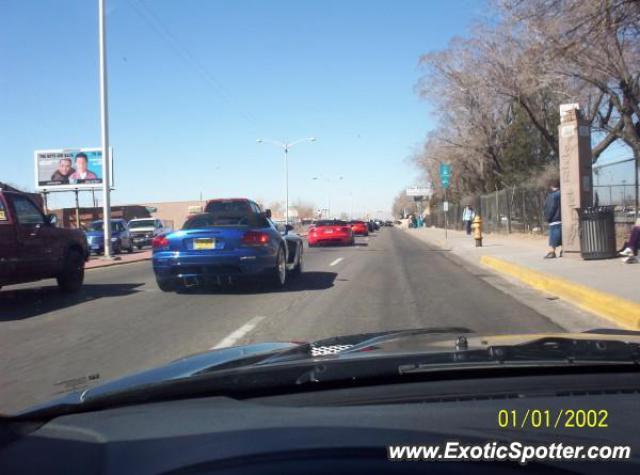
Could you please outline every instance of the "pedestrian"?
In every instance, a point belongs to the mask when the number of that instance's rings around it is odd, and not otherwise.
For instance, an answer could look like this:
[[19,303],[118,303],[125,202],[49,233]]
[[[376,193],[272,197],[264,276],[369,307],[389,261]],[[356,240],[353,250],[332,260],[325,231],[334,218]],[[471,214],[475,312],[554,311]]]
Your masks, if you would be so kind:
[[466,235],[471,235],[472,225],[473,220],[475,217],[475,211],[471,205],[467,204],[463,209],[462,220],[464,224],[466,231]]
[[550,250],[544,257],[545,259],[556,258],[556,249],[560,247],[559,257],[562,257],[562,235],[561,212],[561,208],[560,185],[558,179],[551,184],[550,191],[546,198],[544,205],[544,215],[545,219],[549,225],[549,244]]
[[624,262],[629,263],[633,263],[637,262],[637,257],[638,248],[640,244],[640,217],[636,221],[634,226],[631,231],[629,239],[625,243],[623,250],[618,254],[624,258]]

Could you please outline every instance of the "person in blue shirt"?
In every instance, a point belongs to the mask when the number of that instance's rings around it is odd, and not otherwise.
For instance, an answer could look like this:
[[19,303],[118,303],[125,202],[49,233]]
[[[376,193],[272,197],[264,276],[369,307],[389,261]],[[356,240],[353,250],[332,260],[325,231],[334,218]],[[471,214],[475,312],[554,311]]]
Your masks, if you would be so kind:
[[463,210],[462,218],[466,231],[466,235],[471,235],[471,228],[472,222],[475,217],[475,212],[470,204],[466,204]]
[[556,258],[556,249],[560,247],[559,257],[562,257],[562,233],[561,210],[560,184],[557,180],[552,183],[550,192],[547,196],[544,205],[544,215],[545,219],[549,225],[549,244],[550,250],[544,257],[545,259]]

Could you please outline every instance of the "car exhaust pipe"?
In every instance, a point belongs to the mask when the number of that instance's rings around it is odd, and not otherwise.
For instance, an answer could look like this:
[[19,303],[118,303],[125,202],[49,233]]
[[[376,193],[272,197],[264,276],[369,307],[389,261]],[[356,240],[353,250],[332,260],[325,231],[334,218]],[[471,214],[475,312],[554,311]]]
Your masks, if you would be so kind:
[[197,278],[195,277],[186,277],[183,279],[185,287],[188,287],[186,288],[197,286],[199,283]]

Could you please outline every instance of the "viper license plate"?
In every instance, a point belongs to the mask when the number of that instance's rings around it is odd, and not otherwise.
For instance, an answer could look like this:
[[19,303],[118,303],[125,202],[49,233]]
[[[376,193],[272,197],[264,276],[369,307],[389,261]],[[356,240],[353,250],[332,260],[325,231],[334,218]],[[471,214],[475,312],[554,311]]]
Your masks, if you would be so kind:
[[211,238],[197,238],[199,239],[194,239],[194,247],[193,245],[194,250],[208,250],[215,249],[215,239]]

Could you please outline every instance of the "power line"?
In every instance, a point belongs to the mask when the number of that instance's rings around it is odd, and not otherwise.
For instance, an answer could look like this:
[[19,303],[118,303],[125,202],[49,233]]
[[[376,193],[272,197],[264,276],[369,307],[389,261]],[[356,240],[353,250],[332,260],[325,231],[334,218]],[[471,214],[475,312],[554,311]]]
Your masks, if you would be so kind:
[[254,117],[237,107],[229,94],[224,87],[191,52],[191,51],[174,36],[162,20],[141,0],[127,0],[136,12],[143,20],[161,39],[165,41],[184,62],[193,68],[200,77],[210,86],[217,91],[220,98],[233,110],[238,111],[240,115],[256,129],[258,129],[257,122]]

